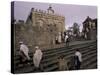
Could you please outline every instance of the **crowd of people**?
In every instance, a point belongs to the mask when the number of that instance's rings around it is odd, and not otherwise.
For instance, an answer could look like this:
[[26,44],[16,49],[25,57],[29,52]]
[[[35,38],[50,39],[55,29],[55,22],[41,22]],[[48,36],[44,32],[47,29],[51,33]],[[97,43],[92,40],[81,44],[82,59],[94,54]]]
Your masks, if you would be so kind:
[[65,33],[66,34],[62,33],[58,32],[60,33],[55,37],[55,43],[57,44],[66,43],[67,48],[69,45],[70,40],[68,35]]
[[[58,64],[57,63],[58,67],[58,68],[60,71],[65,70],[75,70],[73,69],[78,70],[79,70],[81,66],[82,59],[82,55],[80,51],[78,50],[80,49],[76,49],[74,53],[76,53],[72,55],[74,56],[71,56],[70,60],[66,60],[64,55],[60,55],[57,60]],[[41,63],[41,62],[43,59],[43,53],[41,49],[40,50],[39,46],[36,46],[35,48],[35,52],[33,52],[33,58],[32,58],[35,69],[35,70],[39,71],[37,70],[42,71],[43,71],[43,67]],[[25,64],[30,64],[30,61],[31,59],[29,55],[29,48],[27,47],[28,46],[23,43],[23,42],[19,42],[20,44],[20,52],[19,50],[21,59],[20,60],[22,64],[27,63]],[[66,42],[68,37],[69,36],[66,36]]]

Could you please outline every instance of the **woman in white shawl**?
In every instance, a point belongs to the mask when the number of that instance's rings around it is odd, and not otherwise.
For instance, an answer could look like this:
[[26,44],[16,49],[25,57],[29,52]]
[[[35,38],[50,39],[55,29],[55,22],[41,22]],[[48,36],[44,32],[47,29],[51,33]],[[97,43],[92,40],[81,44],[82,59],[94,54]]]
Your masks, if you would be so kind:
[[33,55],[33,62],[36,69],[37,67],[37,69],[40,67],[40,63],[42,58],[43,53],[42,52],[37,45],[36,48],[35,46],[36,50],[34,54]]

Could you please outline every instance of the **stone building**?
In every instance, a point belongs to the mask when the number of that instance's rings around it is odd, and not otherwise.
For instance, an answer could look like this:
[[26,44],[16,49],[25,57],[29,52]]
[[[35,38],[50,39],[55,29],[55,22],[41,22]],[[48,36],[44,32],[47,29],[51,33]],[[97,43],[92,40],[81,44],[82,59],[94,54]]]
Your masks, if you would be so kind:
[[97,39],[97,19],[92,19],[88,16],[84,22],[83,23],[83,30],[82,31],[85,38],[85,39],[92,40]]
[[32,8],[29,14],[25,23],[21,24],[22,23],[17,23],[15,26],[15,32],[16,36],[15,34],[16,47],[18,47],[18,42],[20,41],[24,41],[27,45],[28,43],[28,46],[32,48],[37,45],[42,46],[40,47],[45,47],[45,48],[49,46],[51,47],[55,46],[55,40],[58,35],[59,38],[59,35],[65,31],[65,17],[60,15],[57,15],[54,10],[53,10],[51,6],[49,6],[49,9],[48,7],[47,11],[40,10],[40,9],[38,10],[34,8]]

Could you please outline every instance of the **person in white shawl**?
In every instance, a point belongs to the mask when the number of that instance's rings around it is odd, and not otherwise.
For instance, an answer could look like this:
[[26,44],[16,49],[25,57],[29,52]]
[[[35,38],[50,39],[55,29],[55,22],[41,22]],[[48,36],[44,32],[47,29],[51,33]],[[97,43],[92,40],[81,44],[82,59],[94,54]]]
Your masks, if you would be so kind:
[[68,37],[68,35],[66,35],[65,38],[65,43],[67,41]]
[[36,69],[37,67],[37,69],[40,67],[40,63],[42,58],[43,53],[42,52],[37,45],[36,48],[35,46],[36,50],[34,54],[33,55],[33,62]]
[[28,47],[24,44],[22,43],[24,42],[20,42],[20,51],[22,51],[29,61],[30,59],[29,54],[28,56],[29,51]]

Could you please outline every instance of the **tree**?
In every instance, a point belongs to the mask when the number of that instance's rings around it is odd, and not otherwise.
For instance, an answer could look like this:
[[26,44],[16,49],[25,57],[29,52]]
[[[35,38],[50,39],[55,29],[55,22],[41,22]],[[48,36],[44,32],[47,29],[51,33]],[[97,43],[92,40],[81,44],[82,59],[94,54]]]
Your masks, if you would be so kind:
[[73,34],[77,36],[78,36],[80,31],[78,23],[74,23],[73,26]]

